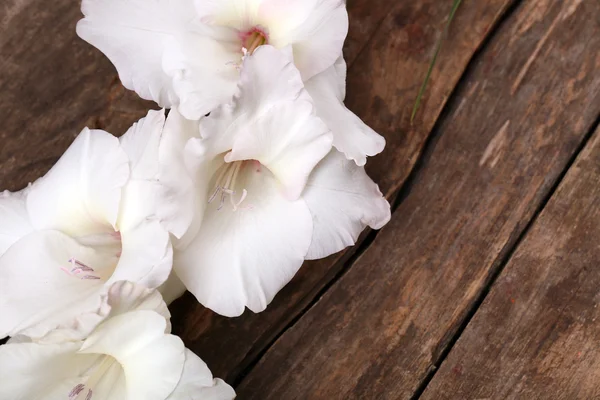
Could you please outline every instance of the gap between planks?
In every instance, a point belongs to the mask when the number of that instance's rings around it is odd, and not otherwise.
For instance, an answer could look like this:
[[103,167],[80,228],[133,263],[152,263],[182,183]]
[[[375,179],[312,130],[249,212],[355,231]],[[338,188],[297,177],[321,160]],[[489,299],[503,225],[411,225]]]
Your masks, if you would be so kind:
[[[487,35],[473,53],[459,79],[449,95],[448,99],[444,105],[423,145],[416,161],[408,176],[400,186],[389,198],[392,214],[394,213],[410,193],[414,182],[421,171],[428,161],[437,141],[442,134],[439,125],[445,118],[456,101],[455,95],[457,91],[463,84],[481,53],[503,25],[520,5],[523,0],[514,0],[504,11],[502,15],[495,22]],[[380,232],[369,230],[364,239],[356,248],[351,256],[333,278],[324,285],[307,305],[280,331],[272,339],[248,364],[236,377],[232,383],[232,387],[237,388],[263,357],[279,339],[283,335],[299,321],[321,298],[325,293],[349,271],[355,263],[372,244]],[[422,394],[428,383],[433,377],[437,369],[452,347],[448,346],[442,353],[424,382],[424,386],[420,385],[415,393]],[[360,49],[348,66],[348,70],[352,69],[354,63],[366,49],[381,28],[382,19],[370,37]],[[461,326],[457,336],[452,338],[451,346],[454,344],[476,311],[469,312],[468,317]],[[566,169],[570,167],[591,136],[592,130],[586,134],[584,142],[578,149],[574,157],[570,160]],[[476,302],[477,308],[482,303],[490,289],[486,286],[484,291],[485,295]],[[561,174],[559,179],[551,191],[552,194],[566,173],[565,169]],[[527,229],[539,213],[540,209],[534,215],[527,225]],[[541,203],[545,205],[551,196],[550,196]],[[419,398],[413,396],[411,400]],[[519,237],[517,244],[522,239]]]
[[416,400],[420,398],[430,383],[458,340],[473,318],[489,294],[495,283],[514,254],[530,231],[536,221],[563,181],[568,172],[589,142],[596,130],[600,128],[600,112],[596,119],[558,177],[548,192],[543,198],[524,228],[513,243],[509,241],[507,247],[501,251],[494,263],[498,266],[494,267],[483,286],[481,293],[477,296],[467,314],[455,333],[449,340],[448,344],[444,347],[438,358],[433,364],[430,371],[409,400]]

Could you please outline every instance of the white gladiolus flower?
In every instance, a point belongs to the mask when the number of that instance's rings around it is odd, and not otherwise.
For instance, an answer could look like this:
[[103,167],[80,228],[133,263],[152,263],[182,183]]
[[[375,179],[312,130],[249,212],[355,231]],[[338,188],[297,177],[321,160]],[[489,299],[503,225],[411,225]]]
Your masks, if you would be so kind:
[[245,59],[241,74],[239,93],[232,105],[224,105],[198,123],[187,121],[173,109],[165,125],[160,152],[161,167],[160,180],[165,187],[164,198],[160,203],[159,214],[167,227],[179,239],[174,261],[174,272],[202,304],[225,316],[240,316],[245,306],[256,312],[262,311],[278,292],[295,274],[304,260],[324,257],[352,244],[367,225],[381,228],[390,218],[389,205],[363,169],[331,147],[332,134],[316,115],[312,100],[303,87],[301,76],[293,64],[291,51],[261,45],[253,55]]
[[120,140],[106,132],[84,130],[50,171],[23,192],[0,196],[0,337],[22,334],[34,337],[44,336],[53,326],[69,323],[75,316],[98,306],[101,294],[115,281],[130,280],[155,289],[166,280],[172,268],[172,249],[169,235],[154,215],[158,167],[158,145],[164,122],[164,112],[151,111],[148,116],[130,129]]
[[182,0],[174,4],[169,0],[83,0],[82,9],[85,17],[77,26],[78,35],[105,53],[114,64],[125,87],[135,91],[143,98],[156,101],[162,107],[177,107],[180,113],[188,119],[198,119],[223,104],[229,103],[235,94],[244,58],[260,46],[268,44],[280,49],[291,46],[295,63],[310,95],[314,98],[319,115],[334,133],[333,145],[362,167],[368,157],[383,151],[385,141],[344,106],[345,88],[345,64],[342,57],[342,46],[348,31],[348,17],[343,0],[195,0]]
[[259,45],[268,44],[281,48],[292,44],[296,62],[304,79],[308,79],[332,65],[340,55],[348,27],[348,18],[343,0],[182,0],[174,4],[169,0],[83,0],[82,11],[85,17],[78,25],[77,31],[80,36],[104,52],[116,66],[125,86],[138,92],[142,97],[156,101],[162,106],[169,107],[179,104],[181,113],[189,118],[198,118],[220,105],[229,101],[235,92],[239,67],[245,54],[253,52]]
[[21,400],[39,399],[90,400],[98,399],[125,400],[226,400],[235,398],[234,390],[220,379],[213,379],[211,372],[202,360],[186,348],[180,338],[170,334],[169,314],[165,304],[157,292],[129,282],[120,281],[113,284],[103,300],[96,323],[86,333],[87,338],[67,340],[71,335],[63,335],[61,328],[39,341],[32,341],[19,336],[0,348],[0,399]]

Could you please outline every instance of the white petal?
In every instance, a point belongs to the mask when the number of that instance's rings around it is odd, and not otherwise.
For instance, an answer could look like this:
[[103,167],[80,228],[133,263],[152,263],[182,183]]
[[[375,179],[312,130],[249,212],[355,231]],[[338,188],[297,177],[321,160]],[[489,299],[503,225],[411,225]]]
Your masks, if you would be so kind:
[[[287,0],[266,0],[261,7],[261,13],[268,15],[269,42],[278,48],[289,44],[293,45],[295,63],[305,81],[333,65],[342,51],[342,47],[348,31],[348,17],[344,0],[298,0],[291,2]],[[286,9],[290,11],[281,13]]]
[[243,113],[250,117],[259,116],[281,102],[290,101],[301,99],[311,101],[304,88],[304,86],[300,73],[294,64],[292,49],[288,46],[279,50],[272,46],[265,45],[257,48],[253,54],[245,58],[239,80],[239,87],[240,91],[236,98],[235,104],[237,113],[236,117]]
[[354,244],[366,225],[378,230],[390,220],[390,206],[382,195],[377,186],[368,176],[362,167],[358,167],[355,163],[346,159],[340,152],[333,150],[315,169],[307,185],[303,197],[312,214],[314,230],[312,242],[306,258],[311,259],[319,259],[339,251],[346,247]]
[[210,24],[231,26],[239,30],[245,29],[253,26],[257,18],[259,6],[264,0],[195,0],[196,9],[198,14],[202,21]]
[[139,225],[150,219],[159,219],[156,213],[159,203],[161,200],[160,196],[163,189],[158,179],[148,180],[135,179],[129,181],[124,188],[122,194],[121,206],[118,221],[115,229],[123,234],[135,229]]
[[[170,314],[164,301],[158,291],[149,289],[141,285],[126,281],[119,281],[111,285],[107,293],[102,296],[102,301],[99,307],[95,310],[81,314],[67,323],[57,327],[43,337],[35,340],[39,343],[59,343],[67,341],[76,341],[85,339],[105,320],[131,311],[140,310],[148,310],[155,311],[166,319],[167,323],[167,331],[171,330],[170,321]],[[18,341],[23,341],[23,336],[17,336]]]
[[298,198],[312,169],[330,150],[332,135],[321,119],[317,118],[310,98],[304,89],[298,72],[293,65],[289,49],[277,50],[271,46],[260,46],[253,55],[245,60],[241,76],[240,93],[235,100],[233,110],[228,106],[222,107],[209,117],[201,121],[201,131],[204,138],[213,141],[207,147],[214,153],[231,150],[224,160],[228,162],[243,160],[256,160],[268,167],[284,186],[286,195],[291,199]]
[[164,317],[167,322],[167,326],[166,330],[170,332],[169,320],[171,316],[169,311],[159,292],[155,290],[148,289],[142,285],[127,281],[120,281],[112,284],[108,292],[107,303],[110,307],[110,317],[112,317],[132,311],[141,310],[149,310],[157,313]]
[[22,237],[34,230],[30,222],[26,207],[25,198],[27,189],[18,192],[12,194],[7,191],[0,193],[0,257],[13,244]]
[[127,280],[153,289],[163,284],[169,276],[172,266],[172,260],[173,254],[169,236],[157,219],[147,219],[134,228],[121,234],[122,246],[122,253],[114,272],[107,283],[108,284],[122,280]]
[[177,104],[178,99],[172,86],[172,78],[164,72],[162,64],[166,47],[170,39],[186,30],[195,16],[192,0],[180,0],[175,7],[170,0],[82,0],[82,12],[86,17],[77,24],[77,32],[79,36],[102,51],[114,64],[125,87],[138,93],[142,98],[155,101],[162,107],[170,107]]
[[217,210],[218,201],[211,204],[205,213],[199,233],[188,247],[174,256],[174,267],[178,276],[203,305],[222,315],[237,316],[243,313],[245,305],[256,313],[264,310],[276,294],[294,275],[301,266],[309,246],[312,233],[312,219],[305,203],[301,200],[289,201],[281,195],[278,182],[266,168],[248,162],[241,171],[235,187],[247,188],[248,196],[236,212],[228,203],[221,210]]
[[139,179],[148,180],[157,178],[159,165],[158,161],[159,153],[159,145],[165,123],[165,115],[164,110],[157,111],[151,110],[146,116],[137,122],[119,139],[122,147],[128,156],[131,170],[131,179]]
[[186,145],[189,140],[200,136],[198,122],[191,121],[183,118],[177,110],[171,110],[166,122],[159,150],[159,159],[160,163],[159,174],[160,190],[157,208],[157,215],[164,227],[176,237],[181,239],[197,216],[198,210],[202,205],[198,203],[197,192],[195,185],[195,168],[186,163],[187,158],[185,152]]
[[231,152],[226,155],[225,161],[229,162],[241,160],[257,160],[271,171],[284,187],[284,192],[287,197],[292,200],[298,199],[303,190],[309,175],[317,163],[330,151],[332,137],[331,133],[323,121],[314,115],[314,109],[311,103],[303,101],[288,102],[272,107],[269,112],[253,121],[252,125],[247,127],[247,132],[237,137]]
[[[39,338],[56,326],[65,323],[78,315],[99,308],[103,281],[107,279],[112,271],[113,260],[107,259],[105,254],[88,247],[83,246],[76,241],[58,231],[42,231],[32,233],[15,243],[0,259],[0,292],[3,296],[0,300],[0,337],[20,333]],[[72,257],[96,270],[92,274],[102,278],[97,280],[83,279],[64,272],[62,268],[70,269],[72,265],[69,261]],[[81,275],[88,274],[82,271]]]
[[235,398],[235,391],[223,381],[219,379],[213,379],[212,374],[206,364],[196,355],[187,348],[185,354],[186,359],[181,378],[177,386],[174,391],[166,400],[187,400],[191,399],[212,400],[230,400]]
[[80,353],[98,353],[111,355],[121,364],[125,373],[128,393],[129,398],[137,398],[151,400],[163,400],[174,390],[182,374],[185,358],[183,342],[178,337],[164,333],[167,327],[165,318],[153,311],[145,310],[140,310],[119,315],[107,320],[96,329],[84,343]]
[[33,225],[38,229],[57,229],[74,236],[90,235],[112,231],[117,219],[122,188],[129,178],[129,168],[127,156],[121,147],[117,138],[103,131],[91,131],[85,128],[53,168],[42,178],[33,184],[27,197],[27,208]]
[[179,110],[186,118],[195,120],[199,119],[216,108],[221,104],[230,102],[236,91],[239,75],[238,68],[242,56],[236,32],[226,30],[213,33],[219,38],[212,37],[211,32],[189,33],[169,41],[163,63],[163,67],[167,74],[173,77],[173,87],[179,98]]
[[83,374],[96,360],[96,355],[81,355],[75,354],[81,345],[81,342],[65,342],[60,344],[46,345],[35,343],[16,343],[0,346],[0,399],[20,400],[43,399],[67,399],[69,392],[79,381],[79,375]]
[[345,64],[341,67],[339,61],[336,66],[331,67],[306,82],[306,89],[314,101],[317,114],[333,132],[333,146],[345,154],[347,158],[355,161],[360,167],[366,164],[367,156],[373,156],[383,151],[385,144],[385,139],[374,131],[352,112],[345,107],[342,100],[345,93],[341,88],[345,86]]
[[236,95],[233,104],[225,104],[212,112],[210,116],[200,121],[200,130],[203,138],[210,138],[216,141],[210,145],[214,153],[221,153],[230,149],[236,136],[241,133],[245,133],[244,129],[256,118],[261,116],[267,112],[273,107],[285,102],[300,100],[312,101],[306,92],[299,72],[293,63],[293,55],[290,47],[279,50],[271,46],[266,45],[258,47],[252,55],[245,58],[239,80],[239,91]]

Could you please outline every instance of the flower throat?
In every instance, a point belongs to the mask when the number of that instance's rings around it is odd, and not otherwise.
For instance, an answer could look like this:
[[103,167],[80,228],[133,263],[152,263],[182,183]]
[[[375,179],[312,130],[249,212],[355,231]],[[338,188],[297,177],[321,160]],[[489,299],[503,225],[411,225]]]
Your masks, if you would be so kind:
[[266,34],[262,28],[254,27],[249,31],[242,36],[243,47],[241,48],[245,55],[250,55],[260,46],[264,45],[268,43],[268,39]]

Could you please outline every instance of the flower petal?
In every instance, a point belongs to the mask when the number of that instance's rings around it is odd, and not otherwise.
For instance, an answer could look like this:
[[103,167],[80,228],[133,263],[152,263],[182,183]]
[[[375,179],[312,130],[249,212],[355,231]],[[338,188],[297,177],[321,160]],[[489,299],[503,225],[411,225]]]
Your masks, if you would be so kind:
[[13,193],[6,191],[0,194],[0,257],[13,244],[22,237],[34,230],[30,222],[26,207],[25,198],[28,188],[19,192]]
[[90,131],[86,127],[49,172],[33,184],[27,197],[27,208],[33,225],[38,229],[57,229],[74,236],[90,235],[112,231],[117,219],[122,189],[129,177],[129,168],[127,156],[120,146],[117,138],[104,131]]
[[252,125],[246,127],[246,132],[236,138],[232,151],[226,155],[225,161],[230,162],[242,160],[256,160],[269,169],[285,188],[284,192],[287,197],[292,200],[298,199],[302,192],[309,176],[316,164],[330,151],[332,138],[331,133],[323,121],[314,115],[314,109],[311,103],[302,100],[300,101],[282,103],[271,108],[268,113],[254,120]]
[[[40,231],[29,234],[14,244],[0,259],[0,292],[3,296],[0,300],[0,337],[19,333],[35,337],[41,337],[54,328],[85,312],[97,309],[100,305],[103,282],[111,272],[112,260],[107,260],[105,254],[84,246],[59,231]],[[69,274],[63,270],[72,268],[70,261],[73,258],[86,265],[93,266],[95,275],[102,279],[82,279],[75,274]]]
[[[295,64],[299,70],[304,81],[332,66],[342,51],[342,47],[348,31],[348,14],[343,0],[296,0],[291,2],[287,0],[266,0],[261,6],[261,12],[264,16],[267,12],[270,16],[268,25],[270,29],[269,42],[278,48],[289,44],[293,45]],[[284,13],[282,17],[282,10],[291,10]]]
[[298,72],[293,65],[289,49],[278,50],[270,46],[260,46],[254,54],[245,60],[241,76],[240,91],[234,102],[233,111],[227,106],[220,108],[215,115],[207,118],[201,122],[201,131],[206,139],[210,139],[219,143],[210,145],[214,152],[232,150],[225,158],[226,162],[245,160],[256,160],[268,167],[284,186],[286,195],[291,199],[298,198],[312,169],[329,151],[331,147],[332,134],[321,120],[317,118],[310,98],[304,89]]
[[181,0],[174,7],[170,0],[82,0],[82,11],[85,16],[77,25],[77,32],[80,37],[99,49],[113,62],[125,87],[136,92],[144,99],[156,101],[160,106],[169,108],[178,103],[178,98],[172,86],[172,79],[163,69],[163,59],[169,40],[186,29],[195,17],[195,13],[192,0]]
[[187,400],[191,399],[214,400],[229,400],[234,399],[236,395],[234,390],[221,379],[213,379],[212,374],[207,365],[196,355],[188,349],[185,349],[185,362],[181,378],[176,388],[166,400]]
[[117,229],[123,233],[134,228],[145,220],[155,217],[161,186],[158,181],[159,169],[159,146],[165,123],[164,111],[150,111],[147,116],[132,126],[120,139],[121,145],[128,156],[131,169],[131,178],[123,191]]
[[368,156],[373,156],[384,150],[386,140],[369,127],[343,104],[343,98],[346,92],[340,88],[345,86],[345,63],[341,57],[336,64],[306,82],[306,89],[314,101],[317,114],[333,132],[333,146],[346,155],[348,159],[352,159],[360,166],[364,166]]
[[[81,314],[67,323],[57,327],[43,337],[35,340],[39,343],[59,343],[67,341],[76,341],[86,339],[105,319],[136,310],[149,310],[154,311],[163,316],[167,322],[167,331],[171,330],[170,321],[170,313],[159,292],[128,281],[119,281],[111,285],[107,293],[103,295],[101,305],[95,310]],[[19,341],[23,341],[23,336],[17,336]]]
[[279,50],[271,46],[265,45],[257,48],[255,52],[250,56],[245,57],[239,79],[239,90],[232,104],[225,104],[212,112],[210,116],[201,120],[200,125],[201,134],[204,139],[210,138],[215,141],[211,146],[215,154],[224,152],[230,149],[236,136],[240,134],[240,129],[244,128],[255,119],[263,115],[273,107],[284,102],[300,100],[312,101],[306,92],[299,72],[293,63],[293,57],[291,47],[287,47]]
[[294,275],[301,266],[309,246],[312,234],[312,219],[305,203],[301,200],[289,201],[280,194],[278,182],[267,169],[250,162],[241,169],[236,187],[247,188],[247,197],[236,212],[228,203],[217,211],[218,204],[210,204],[206,211],[198,234],[186,249],[175,255],[174,268],[180,279],[202,304],[220,314],[231,317],[241,315],[245,305],[256,313],[264,310],[276,294]]
[[156,290],[152,290],[147,288],[142,285],[127,281],[120,281],[113,283],[108,291],[107,299],[107,303],[110,307],[110,317],[112,317],[132,311],[141,310],[148,310],[153,311],[164,317],[167,322],[167,326],[166,330],[170,333],[170,326],[169,322],[171,315],[160,293]]
[[68,398],[69,391],[79,382],[79,375],[88,369],[96,360],[96,355],[81,355],[75,354],[81,345],[81,342],[64,342],[59,344],[43,345],[36,343],[14,343],[0,346],[0,399],[20,400]]
[[156,179],[158,172],[159,146],[165,122],[165,114],[164,110],[156,111],[151,109],[146,116],[134,124],[124,135],[119,138],[121,146],[129,158],[129,162],[131,171],[131,179],[138,179],[147,180]]
[[233,117],[237,118],[240,114],[246,114],[250,118],[262,115],[272,107],[282,102],[293,101],[299,99],[311,101],[305,89],[299,70],[295,67],[291,45],[280,49],[268,45],[264,45],[257,48],[253,54],[245,58],[239,78],[239,93],[236,97],[235,106],[237,114]]
[[117,281],[126,280],[154,289],[163,284],[169,276],[172,266],[173,253],[168,232],[164,230],[159,221],[155,219],[146,219],[136,227],[121,234],[122,246],[122,252],[116,268],[107,283],[109,285]]
[[348,160],[339,151],[334,150],[314,169],[306,188],[303,197],[313,216],[313,238],[306,259],[320,259],[337,252],[348,246],[353,245],[366,225],[378,230],[390,220],[390,207],[374,182],[368,177],[363,168]]
[[214,32],[206,31],[211,28],[196,29],[203,32],[191,32],[170,40],[166,49],[163,64],[163,70],[173,78],[173,88],[179,98],[179,104],[178,108],[182,115],[189,119],[197,120],[216,108],[221,104],[230,102],[236,91],[239,75],[238,68],[241,61],[242,55],[237,36],[234,31],[221,28]]
[[159,200],[156,212],[163,226],[177,238],[181,239],[197,216],[198,210],[203,206],[198,201],[195,184],[196,166],[189,165],[185,150],[189,140],[200,136],[198,122],[187,120],[176,110],[171,110],[166,121],[159,149],[159,178],[160,186]]
[[257,16],[259,7],[263,0],[195,0],[195,4],[197,12],[202,21],[210,24],[231,26],[239,30],[253,26]]
[[128,398],[137,398],[151,400],[163,400],[173,391],[180,379],[185,361],[185,348],[182,341],[178,337],[164,333],[167,326],[165,318],[155,312],[147,310],[139,310],[118,315],[107,320],[98,327],[83,344],[80,353],[88,354],[92,353],[109,355],[115,358],[121,365],[125,373],[128,393]]

